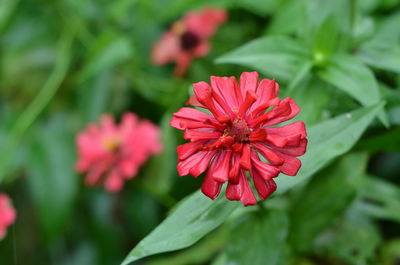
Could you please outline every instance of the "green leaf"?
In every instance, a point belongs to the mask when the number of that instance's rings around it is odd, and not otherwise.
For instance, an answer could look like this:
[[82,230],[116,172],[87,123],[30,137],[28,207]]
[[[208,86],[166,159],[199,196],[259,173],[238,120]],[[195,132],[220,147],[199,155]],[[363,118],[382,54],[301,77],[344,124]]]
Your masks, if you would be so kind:
[[[300,106],[301,110],[299,114],[295,118],[294,120],[303,121],[309,126],[314,125],[322,121],[325,113],[324,112],[327,108],[331,99],[331,92],[329,89],[325,89],[328,85],[320,80],[313,78],[308,82],[301,82],[294,90],[293,88],[293,93],[289,95],[296,100],[296,103]],[[312,104],[309,103],[312,102]]]
[[99,36],[95,41],[90,48],[88,56],[86,63],[84,67],[80,72],[79,79],[81,82],[105,70],[108,70],[115,66],[124,62],[131,58],[133,55],[133,47],[129,40],[121,35],[115,32],[106,32]]
[[159,194],[164,194],[168,193],[177,174],[176,169],[176,159],[177,161],[176,149],[175,151],[177,145],[176,130],[172,127],[169,124],[172,114],[173,113],[167,112],[163,117],[160,125],[162,136],[162,141],[164,144],[164,149],[161,155],[154,156],[146,167],[146,171],[144,172],[145,178],[145,182],[148,188],[150,188]]
[[336,22],[332,16],[326,18],[316,33],[314,37],[313,48],[313,54],[314,60],[316,65],[324,65],[328,61],[335,49],[338,35],[338,31]]
[[351,149],[374,118],[381,109],[383,105],[382,103],[376,105],[359,109],[355,111],[351,112],[323,122],[309,128],[308,129],[308,149],[305,155],[300,158],[302,162],[302,167],[296,177],[281,176],[276,179],[278,187],[277,193],[282,193],[308,178],[313,174],[326,165],[333,159],[338,156],[345,153]]
[[78,87],[79,101],[79,105],[80,109],[79,113],[84,123],[97,120],[102,113],[106,112],[109,106],[109,102],[111,94],[111,71],[105,71],[91,79],[84,82]]
[[381,242],[379,230],[373,222],[366,216],[357,212],[352,212],[352,208],[345,218],[341,219],[319,236],[315,243],[315,248],[317,253],[322,256],[331,257],[336,260],[339,259],[347,264],[355,265],[366,264],[378,264],[368,262],[375,256],[377,248]]
[[261,16],[265,16],[273,13],[279,3],[279,0],[239,0],[235,2],[236,6],[238,6],[246,9],[256,14]]
[[366,168],[367,160],[367,155],[363,153],[356,153],[347,155],[324,170],[314,176],[313,180],[307,185],[294,201],[291,207],[290,216],[292,221],[289,238],[294,248],[299,251],[305,251],[310,248],[315,237],[346,209],[356,195],[356,191]]
[[227,260],[226,264],[244,265],[253,264],[267,264],[264,262],[268,261],[267,265],[276,265],[285,263],[282,257],[284,250],[289,224],[289,219],[285,212],[271,209],[267,209],[261,213],[250,213],[239,220],[232,229],[231,235],[227,249]]
[[216,63],[229,63],[242,65],[258,71],[272,78],[289,80],[298,70],[304,61],[309,59],[310,55],[308,49],[301,43],[291,38],[283,36],[275,36],[273,37],[266,37],[254,40],[229,53],[217,58]]
[[357,203],[357,207],[367,214],[374,217],[379,218],[392,220],[400,223],[400,188],[395,185],[378,178],[369,176],[365,179],[359,189],[360,195],[360,199]]
[[222,195],[213,201],[206,197],[199,190],[193,194],[187,197],[179,204],[174,212],[168,217],[151,233],[138,244],[129,254],[121,264],[125,265],[144,257],[159,253],[181,249],[190,246],[224,222],[239,204],[238,202],[228,202]]
[[65,226],[69,219],[78,187],[78,179],[74,169],[75,155],[75,149],[73,143],[73,137],[66,128],[65,123],[66,117],[62,115],[54,117],[47,125],[37,129],[33,133],[33,140],[30,147],[29,162],[27,165],[28,169],[27,183],[30,190],[33,202],[38,212],[40,225],[44,232],[45,238],[49,241],[56,239],[59,235],[63,233]]
[[[335,54],[331,59],[331,61],[323,68],[317,71],[317,75],[322,79],[327,82],[344,91],[364,106],[369,106],[378,103],[382,97],[376,80],[371,70],[367,67],[356,57],[344,54]],[[380,115],[381,120],[386,122],[383,111]]]
[[398,29],[398,26],[400,22],[400,14],[398,11],[397,13],[388,17],[381,22],[376,28],[376,32],[370,40],[365,42],[361,45],[357,54],[364,62],[374,67],[398,73],[400,73],[400,33]]

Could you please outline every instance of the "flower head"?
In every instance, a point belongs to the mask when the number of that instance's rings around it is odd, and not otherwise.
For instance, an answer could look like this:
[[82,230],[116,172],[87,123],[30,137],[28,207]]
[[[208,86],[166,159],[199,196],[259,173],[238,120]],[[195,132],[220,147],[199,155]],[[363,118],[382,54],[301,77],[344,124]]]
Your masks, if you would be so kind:
[[0,193],[0,240],[4,238],[6,234],[6,231],[7,227],[14,223],[16,218],[16,212],[11,203],[11,201],[7,195],[3,193]]
[[139,121],[136,115],[132,113],[125,113],[122,118],[121,125],[116,125],[111,115],[103,115],[99,125],[95,124],[89,124],[87,128],[77,136],[77,145],[79,158],[76,165],[77,171],[81,173],[86,173],[86,185],[94,185],[104,180],[104,185],[107,190],[111,192],[118,192],[123,186],[125,179],[130,179],[136,175],[141,165],[147,160],[149,156],[160,152],[162,147],[159,141],[159,129],[155,125],[148,121]]
[[213,200],[217,197],[223,183],[227,182],[226,197],[230,200],[239,200],[245,205],[254,205],[257,201],[248,180],[248,171],[260,198],[264,200],[277,189],[274,179],[280,172],[292,176],[296,175],[301,166],[301,161],[296,157],[305,154],[307,144],[305,124],[299,121],[279,127],[270,127],[291,119],[298,114],[299,108],[292,98],[278,99],[279,87],[275,80],[265,79],[258,82],[258,74],[254,72],[245,72],[240,76],[240,85],[234,77],[211,77],[211,85],[205,82],[198,82],[193,85],[195,94],[189,99],[188,103],[196,107],[207,109],[211,115],[194,108],[184,107],[174,114],[170,125],[185,132],[183,137],[190,142],[177,147],[178,159],[177,171],[181,176],[190,174],[197,177],[208,169],[202,184],[202,192]]
[[187,70],[193,58],[204,57],[210,50],[209,38],[214,34],[219,26],[224,23],[227,17],[226,11],[222,9],[211,8],[207,8],[200,11],[187,13],[184,18],[174,23],[169,31],[164,34],[161,39],[154,45],[151,56],[154,64],[159,65],[163,65],[172,62],[176,62],[176,67],[174,71],[175,75],[182,76]]

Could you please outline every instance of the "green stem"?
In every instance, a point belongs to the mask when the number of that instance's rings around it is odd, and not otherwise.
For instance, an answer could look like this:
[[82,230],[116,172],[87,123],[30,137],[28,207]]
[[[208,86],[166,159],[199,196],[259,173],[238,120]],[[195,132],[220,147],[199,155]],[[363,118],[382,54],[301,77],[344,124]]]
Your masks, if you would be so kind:
[[55,68],[46,81],[43,87],[35,98],[27,107],[18,118],[9,133],[9,136],[5,145],[2,151],[2,156],[0,160],[0,182],[5,179],[5,175],[10,162],[10,160],[23,135],[34,122],[43,110],[49,103],[56,93],[67,73],[71,55],[71,46],[75,34],[75,30],[66,30],[61,37],[59,41]]

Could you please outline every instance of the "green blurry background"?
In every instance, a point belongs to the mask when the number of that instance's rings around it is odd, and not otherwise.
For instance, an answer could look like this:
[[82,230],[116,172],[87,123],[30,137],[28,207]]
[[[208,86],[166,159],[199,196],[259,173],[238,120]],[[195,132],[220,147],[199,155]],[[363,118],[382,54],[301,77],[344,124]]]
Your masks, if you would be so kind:
[[[0,0],[0,190],[9,194],[18,212],[17,222],[8,231],[8,235],[0,244],[0,265],[19,264],[104,265],[119,264],[133,247],[162,221],[179,200],[198,189],[200,181],[189,176],[177,177],[175,147],[183,142],[182,134],[168,125],[171,115],[187,101],[191,83],[208,80],[210,75],[239,76],[242,71],[259,71],[262,77],[277,78],[283,94],[292,96],[302,109],[300,118],[310,127],[338,115],[382,101],[386,102],[385,110],[372,122],[360,140],[330,160],[330,165],[313,175],[310,181],[297,186],[283,196],[273,196],[265,205],[281,211],[288,217],[269,229],[281,229],[285,242],[279,250],[280,256],[274,256],[276,244],[263,241],[271,231],[265,228],[262,222],[252,221],[250,227],[257,227],[257,242],[250,237],[249,223],[239,219],[255,209],[243,208],[222,226],[188,249],[145,259],[137,264],[167,265],[190,264],[226,264],[294,265],[365,264],[400,265],[400,2],[396,0],[224,0],[205,1],[184,0]],[[86,187],[74,168],[76,154],[74,136],[90,122],[96,121],[102,113],[107,112],[119,117],[124,111],[131,111],[161,126],[165,152],[150,159],[134,180],[128,182],[120,194],[109,194],[101,188]],[[196,59],[184,78],[172,77],[173,66],[156,67],[151,64],[149,56],[152,45],[171,24],[189,11],[211,5],[228,9],[229,18],[212,39],[212,51],[204,58]],[[252,253],[249,249],[262,251],[262,261],[252,261],[260,252]]]

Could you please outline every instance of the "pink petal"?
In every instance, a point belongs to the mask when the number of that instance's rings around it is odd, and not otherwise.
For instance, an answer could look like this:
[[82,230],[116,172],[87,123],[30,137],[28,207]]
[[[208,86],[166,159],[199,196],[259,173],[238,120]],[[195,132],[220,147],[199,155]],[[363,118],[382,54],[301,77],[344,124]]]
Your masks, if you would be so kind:
[[256,103],[252,106],[251,110],[253,110],[259,106],[268,102],[274,98],[278,96],[279,91],[279,87],[278,83],[274,80],[266,79],[262,79],[258,86],[256,90],[257,97],[258,99]]
[[181,51],[182,52],[179,52],[176,58],[176,66],[174,70],[174,75],[179,76],[183,76],[186,72],[189,66],[192,61],[192,55],[189,53]]
[[183,144],[177,147],[176,150],[178,155],[178,159],[181,161],[187,159],[187,158],[195,153],[200,150],[201,147],[204,146],[204,142],[199,141],[193,143],[191,142]]
[[195,164],[192,168],[190,168],[189,172],[192,176],[197,177],[201,174],[208,168],[210,161],[213,157],[215,155],[216,151],[210,151],[201,159],[199,163]]
[[300,121],[297,121],[290,124],[284,126],[278,127],[267,127],[265,128],[268,134],[269,133],[279,135],[287,137],[287,136],[300,135],[302,139],[303,137],[304,139],[307,135],[307,134],[304,122]]
[[193,52],[194,56],[199,58],[203,57],[209,53],[210,49],[210,44],[206,41],[202,41],[199,45],[194,48]]
[[175,61],[181,48],[180,49],[180,44],[179,37],[171,32],[167,32],[162,36],[161,40],[156,43],[153,47],[151,54],[151,59],[154,64],[159,66],[162,65],[166,64],[170,62]]

